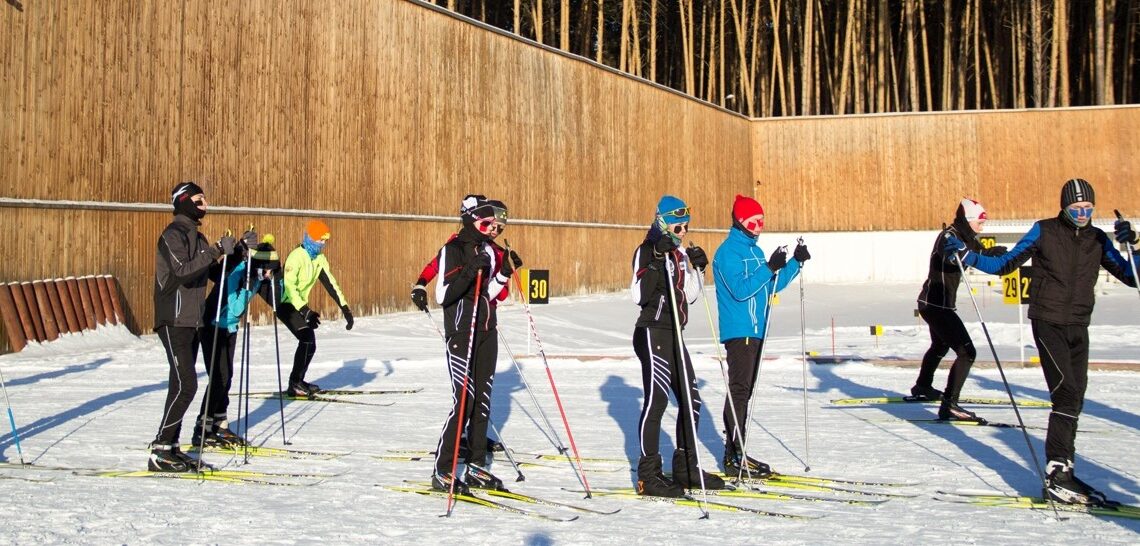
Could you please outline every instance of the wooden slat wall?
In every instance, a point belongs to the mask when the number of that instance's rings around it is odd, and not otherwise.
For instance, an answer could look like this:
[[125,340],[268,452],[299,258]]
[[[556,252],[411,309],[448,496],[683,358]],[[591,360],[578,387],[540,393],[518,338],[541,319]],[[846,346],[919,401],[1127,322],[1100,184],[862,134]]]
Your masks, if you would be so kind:
[[824,231],[933,229],[952,219],[957,202],[966,195],[984,202],[991,219],[1030,219],[1054,216],[1058,213],[1060,188],[1066,179],[1082,176],[1095,186],[1099,218],[1111,217],[1113,207],[1140,216],[1140,192],[1136,192],[1135,176],[1140,170],[1140,154],[1133,153],[1134,143],[1140,140],[1140,106],[1106,108],[807,118],[753,121],[752,144],[757,198],[765,205],[770,229],[792,231]]

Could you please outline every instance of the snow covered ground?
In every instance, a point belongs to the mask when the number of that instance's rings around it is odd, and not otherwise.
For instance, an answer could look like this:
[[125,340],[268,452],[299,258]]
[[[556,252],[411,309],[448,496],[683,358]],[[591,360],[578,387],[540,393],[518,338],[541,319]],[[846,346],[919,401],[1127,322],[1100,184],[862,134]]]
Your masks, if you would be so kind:
[[[208,462],[229,468],[332,474],[315,486],[293,487],[154,479],[98,478],[55,471],[0,468],[0,543],[500,543],[504,544],[665,543],[851,543],[924,542],[1004,544],[1137,543],[1140,521],[1072,514],[1062,522],[1043,512],[956,504],[933,499],[938,490],[982,489],[1037,495],[1039,482],[1021,430],[917,424],[902,418],[933,417],[933,406],[836,407],[830,400],[904,392],[914,381],[916,369],[857,363],[809,366],[807,385],[810,449],[805,444],[797,285],[791,286],[774,312],[772,338],[760,380],[750,450],[781,472],[837,477],[916,482],[900,490],[913,495],[870,507],[823,502],[723,499],[734,504],[824,518],[797,520],[715,511],[704,521],[696,508],[614,497],[582,500],[577,479],[567,466],[524,467],[525,483],[510,482],[516,474],[500,454],[494,470],[519,492],[602,509],[622,509],[615,515],[582,514],[579,520],[559,524],[460,503],[446,520],[443,499],[389,491],[379,487],[428,477],[432,463],[378,460],[391,449],[433,449],[449,401],[438,335],[421,312],[362,318],[351,332],[335,321],[322,324],[309,380],[328,388],[424,387],[420,393],[354,398],[374,402],[395,401],[389,407],[288,401],[284,412],[286,432],[294,448],[352,453],[330,460],[255,458],[247,465],[227,455],[207,455]],[[91,468],[142,469],[161,412],[167,367],[158,339],[110,329],[0,358],[25,457],[36,464]],[[637,459],[636,424],[641,401],[640,369],[629,342],[636,308],[624,293],[563,298],[533,311],[582,456]],[[926,348],[927,331],[912,314],[917,284],[813,284],[807,279],[807,349],[830,355],[834,318],[836,353],[868,358],[917,360]],[[1129,371],[1092,372],[1078,446],[1077,474],[1122,501],[1140,503],[1140,400],[1140,374]],[[515,450],[554,452],[520,378],[501,345],[492,420]],[[1094,361],[1140,362],[1136,291],[1115,284],[1101,292],[1092,330]],[[700,435],[704,465],[714,465],[722,450],[721,419],[724,389],[703,302],[696,303],[688,336],[706,402]],[[992,292],[978,296],[1016,396],[1023,399],[1048,400],[1040,369],[1011,365],[1020,357],[1016,311]],[[541,360],[528,353],[526,317],[520,304],[501,309],[501,328],[562,441],[566,443]],[[252,329],[252,390],[277,388],[272,326]],[[254,399],[249,414],[249,435],[257,445],[282,446],[277,400]],[[991,366],[975,369],[963,396],[1004,397],[999,371]],[[610,463],[587,475],[592,487],[630,487],[632,474]],[[964,291],[960,304],[983,360],[992,360]],[[0,427],[0,462],[20,460],[7,423]],[[974,406],[980,416],[1015,423],[1012,407]],[[1022,408],[1029,426],[1044,427],[1048,409]],[[672,451],[673,406],[666,414],[663,454]],[[1035,451],[1042,455],[1044,429],[1029,429]],[[288,367],[295,343],[282,337],[283,364]],[[868,335],[871,324],[885,325],[881,339]],[[532,507],[547,514],[575,515],[564,509]],[[945,364],[935,384],[945,381]]]

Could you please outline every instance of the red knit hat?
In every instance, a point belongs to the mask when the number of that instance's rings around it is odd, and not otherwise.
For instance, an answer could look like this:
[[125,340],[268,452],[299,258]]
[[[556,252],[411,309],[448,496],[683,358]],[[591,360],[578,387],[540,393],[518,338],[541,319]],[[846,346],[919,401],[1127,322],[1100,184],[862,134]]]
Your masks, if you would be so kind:
[[311,220],[306,224],[305,231],[308,236],[314,241],[320,241],[329,239],[331,234],[329,227],[323,221],[317,220]]
[[747,219],[757,215],[763,215],[764,211],[760,203],[754,199],[738,194],[735,199],[732,210],[733,218],[738,222],[742,222]]

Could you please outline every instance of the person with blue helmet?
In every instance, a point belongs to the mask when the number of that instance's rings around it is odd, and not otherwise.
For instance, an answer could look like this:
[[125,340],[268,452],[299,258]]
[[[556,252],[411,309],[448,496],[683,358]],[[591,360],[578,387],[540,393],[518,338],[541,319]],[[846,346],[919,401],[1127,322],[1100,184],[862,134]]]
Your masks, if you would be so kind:
[[766,476],[772,472],[769,465],[744,454],[746,424],[749,420],[747,413],[757,378],[761,353],[765,337],[771,296],[789,285],[799,273],[801,265],[812,256],[801,242],[794,251],[794,260],[788,263],[785,249],[779,247],[769,258],[758,244],[758,236],[764,225],[764,209],[757,200],[738,194],[732,208],[732,226],[725,240],[717,250],[713,261],[718,310],[720,341],[726,348],[729,392],[726,397],[723,415],[725,426],[725,448],[722,463],[726,474],[737,475],[743,470],[752,475]]
[[[645,396],[639,420],[640,456],[637,467],[637,492],[648,496],[681,497],[685,488],[723,489],[725,483],[717,476],[700,472],[696,457],[696,440],[694,436],[702,403],[697,388],[691,360],[687,350],[677,344],[680,333],[675,331],[672,301],[676,303],[677,323],[683,329],[688,319],[689,303],[695,301],[700,291],[699,278],[709,263],[705,252],[697,246],[681,251],[681,243],[688,230],[692,210],[679,198],[665,194],[658,203],[654,221],[645,238],[635,251],[632,262],[631,296],[641,308],[633,336],[633,346],[641,364]],[[659,449],[661,421],[669,401],[670,390],[677,399],[680,409],[676,427],[677,447],[673,456],[673,480],[664,477]],[[686,374],[689,382],[683,385]]]

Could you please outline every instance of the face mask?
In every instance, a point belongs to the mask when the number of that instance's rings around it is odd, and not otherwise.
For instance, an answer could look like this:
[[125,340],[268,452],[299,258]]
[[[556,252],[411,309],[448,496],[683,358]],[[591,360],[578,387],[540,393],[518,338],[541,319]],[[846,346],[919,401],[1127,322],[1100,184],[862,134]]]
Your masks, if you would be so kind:
[[1065,209],[1074,224],[1079,227],[1083,227],[1089,224],[1094,212],[1094,206],[1080,207],[1082,206],[1069,206]]

